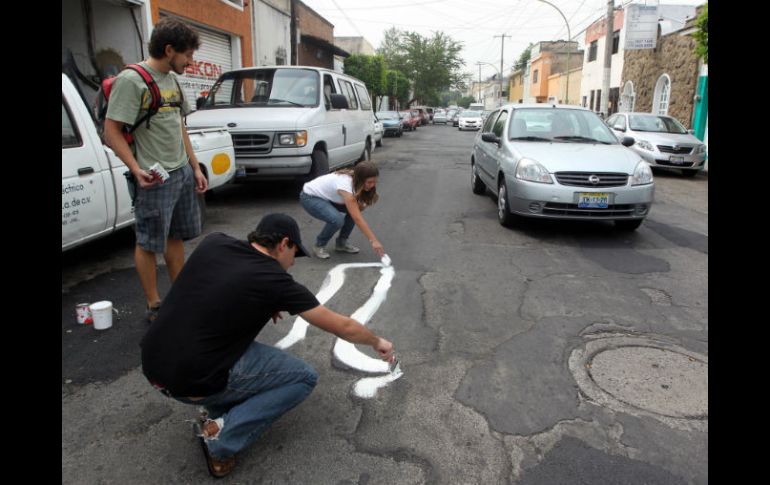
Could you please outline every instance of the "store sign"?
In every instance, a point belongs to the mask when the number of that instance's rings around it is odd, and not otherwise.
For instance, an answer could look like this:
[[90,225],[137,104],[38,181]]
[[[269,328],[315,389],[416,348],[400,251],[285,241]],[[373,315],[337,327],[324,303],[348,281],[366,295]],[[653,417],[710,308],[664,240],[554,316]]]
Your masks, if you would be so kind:
[[649,5],[631,4],[626,7],[626,12],[627,18],[625,32],[625,49],[629,50],[648,49],[655,48],[657,38],[659,15],[657,5]]

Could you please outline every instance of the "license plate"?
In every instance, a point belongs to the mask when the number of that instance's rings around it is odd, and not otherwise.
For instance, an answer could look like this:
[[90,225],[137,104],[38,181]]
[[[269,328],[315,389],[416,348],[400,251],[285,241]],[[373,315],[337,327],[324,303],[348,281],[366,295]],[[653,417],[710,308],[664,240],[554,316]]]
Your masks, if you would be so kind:
[[671,156],[669,160],[671,161],[669,162],[676,164],[680,164],[684,163],[684,157],[680,156]]
[[246,175],[245,167],[237,167],[236,170],[236,177],[245,177]]
[[578,193],[578,208],[599,208],[604,209],[608,208],[609,197],[609,193]]

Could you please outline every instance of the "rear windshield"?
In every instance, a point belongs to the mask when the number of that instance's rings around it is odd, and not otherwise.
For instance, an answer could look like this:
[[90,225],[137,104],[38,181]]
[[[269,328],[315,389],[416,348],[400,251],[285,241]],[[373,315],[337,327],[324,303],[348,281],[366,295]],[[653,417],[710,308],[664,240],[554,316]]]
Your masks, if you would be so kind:
[[629,120],[630,128],[635,131],[660,132],[665,133],[684,134],[688,132],[679,122],[674,119],[667,116],[641,115],[629,115]]
[[242,107],[314,107],[319,105],[319,93],[320,77],[317,71],[301,69],[279,69],[258,69],[225,73],[212,88],[202,109]]

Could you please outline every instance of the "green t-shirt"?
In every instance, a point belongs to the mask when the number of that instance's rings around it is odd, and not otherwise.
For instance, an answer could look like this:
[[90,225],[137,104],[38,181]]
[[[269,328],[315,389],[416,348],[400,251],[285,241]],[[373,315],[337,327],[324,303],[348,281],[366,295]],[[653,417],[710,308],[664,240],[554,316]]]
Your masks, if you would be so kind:
[[[181,134],[183,119],[178,106],[163,106],[150,120],[150,129],[147,128],[146,120],[133,132],[135,156],[141,169],[147,169],[155,163],[160,163],[168,172],[182,167],[188,160]],[[148,87],[139,74],[131,69],[125,69],[118,76],[113,84],[106,117],[116,121],[132,125],[145,114],[150,105],[152,98]],[[139,63],[152,75],[159,87],[163,104],[180,102],[181,94],[173,73],[164,74],[149,67],[146,62]],[[185,98],[184,105],[184,116],[191,111],[189,104]]]

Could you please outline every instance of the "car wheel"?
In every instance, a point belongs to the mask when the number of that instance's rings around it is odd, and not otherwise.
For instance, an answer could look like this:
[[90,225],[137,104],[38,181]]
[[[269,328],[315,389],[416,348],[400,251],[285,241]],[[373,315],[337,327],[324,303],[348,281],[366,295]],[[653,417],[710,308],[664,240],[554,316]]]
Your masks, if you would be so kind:
[[614,221],[615,226],[618,230],[625,231],[634,231],[639,228],[643,221],[643,219],[638,219],[634,220],[618,220]]
[[358,162],[369,161],[370,161],[371,157],[371,149],[370,142],[368,139],[365,143],[365,147],[358,161]]
[[498,193],[498,219],[501,225],[508,227],[512,227],[518,218],[516,215],[511,213],[508,198],[507,190],[505,180],[503,179],[499,182]]
[[472,190],[474,194],[480,195],[486,193],[486,187],[484,183],[480,178],[478,174],[477,164],[472,162],[472,174],[471,178]]
[[696,170],[681,170],[683,176],[687,178],[693,178],[697,175],[698,171]]
[[396,136],[399,137],[401,137],[403,133],[401,130],[399,131],[398,131]]
[[381,139],[376,142],[376,147],[381,147],[383,146],[382,141],[382,139]]
[[314,179],[321,176],[329,173],[329,169],[328,158],[327,154],[321,150],[314,150],[311,156],[312,163],[310,172],[305,179],[306,182]]

